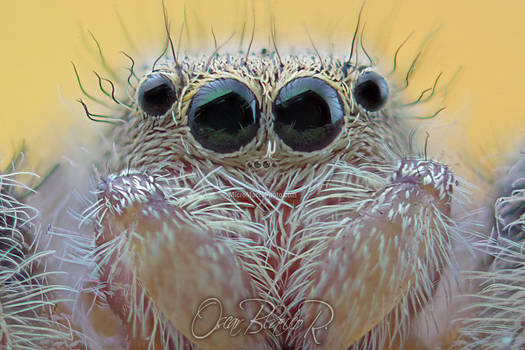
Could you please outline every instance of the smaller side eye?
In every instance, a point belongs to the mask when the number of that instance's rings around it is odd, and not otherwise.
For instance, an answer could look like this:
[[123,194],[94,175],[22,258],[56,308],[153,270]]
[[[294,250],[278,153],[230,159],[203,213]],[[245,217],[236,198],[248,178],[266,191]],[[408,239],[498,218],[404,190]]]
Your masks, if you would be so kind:
[[353,91],[354,98],[356,102],[368,111],[373,112],[382,108],[386,103],[388,99],[389,91],[388,85],[383,77],[377,73],[372,71],[366,71],[359,76],[354,88]]
[[144,112],[146,114],[152,116],[162,116],[168,112],[176,101],[176,90],[174,84],[166,75],[159,73],[155,73],[148,76],[142,83],[138,91],[138,102],[140,107]]

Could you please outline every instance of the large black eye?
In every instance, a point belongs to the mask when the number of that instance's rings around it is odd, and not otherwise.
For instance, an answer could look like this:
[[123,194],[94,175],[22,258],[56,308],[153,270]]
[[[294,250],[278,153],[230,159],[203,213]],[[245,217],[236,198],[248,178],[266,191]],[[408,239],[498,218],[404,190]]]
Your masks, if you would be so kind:
[[142,83],[138,91],[138,102],[140,107],[147,115],[156,116],[162,116],[168,112],[176,101],[176,89],[172,82],[166,75],[159,73],[154,73],[147,77]]
[[194,96],[189,111],[189,124],[191,132],[195,139],[204,147],[219,153],[230,153],[238,150],[247,144],[256,136],[259,125],[260,112],[257,100],[251,90],[245,85],[233,79],[218,79],[203,86]]
[[375,72],[371,71],[366,71],[360,75],[353,90],[354,98],[356,102],[370,112],[376,111],[383,107],[387,101],[389,92],[388,85],[383,77]]
[[283,87],[274,103],[274,130],[283,141],[295,151],[308,152],[324,148],[336,138],[342,129],[344,113],[342,103],[338,94],[329,84],[318,78],[309,77],[295,79]]

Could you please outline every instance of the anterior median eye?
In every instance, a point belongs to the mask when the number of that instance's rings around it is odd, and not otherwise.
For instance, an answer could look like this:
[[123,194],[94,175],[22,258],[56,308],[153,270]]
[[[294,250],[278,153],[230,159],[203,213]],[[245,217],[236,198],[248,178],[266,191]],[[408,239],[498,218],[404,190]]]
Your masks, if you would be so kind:
[[221,153],[230,153],[238,150],[249,143],[256,135],[259,127],[260,111],[258,102],[252,91],[245,85],[234,79],[218,79],[207,84],[200,88],[193,98],[189,112],[189,124],[192,135],[205,148]]
[[154,116],[161,116],[167,113],[172,107],[176,100],[176,90],[172,81],[165,75],[161,73],[153,73],[144,80],[138,90],[138,102],[140,107],[147,115]]
[[324,148],[338,136],[342,128],[344,112],[341,100],[335,89],[321,79],[313,77],[296,78],[283,87],[274,103],[274,129],[278,136],[290,147],[295,151],[310,152]]
[[354,98],[356,102],[370,112],[376,111],[383,107],[387,101],[389,92],[388,86],[384,78],[376,72],[370,71],[366,71],[360,75],[353,90]]

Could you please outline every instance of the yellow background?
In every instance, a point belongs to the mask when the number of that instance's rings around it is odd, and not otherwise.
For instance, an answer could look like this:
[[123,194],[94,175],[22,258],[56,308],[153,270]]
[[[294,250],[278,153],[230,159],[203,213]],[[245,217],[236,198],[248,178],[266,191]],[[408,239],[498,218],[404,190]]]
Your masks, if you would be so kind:
[[[433,149],[441,149],[443,153],[456,151],[482,161],[498,159],[510,149],[517,150],[517,140],[525,134],[525,2],[521,0],[489,1],[444,0],[438,1],[408,0],[368,0],[363,14],[366,47],[378,57],[385,68],[390,67],[395,49],[411,31],[415,32],[399,57],[402,69],[406,69],[426,36],[435,30],[441,28],[426,48],[409,89],[409,96],[416,97],[421,90],[431,85],[437,73],[444,72],[442,83],[446,83],[459,68],[464,67],[450,88],[445,104],[449,108],[436,119],[435,133],[430,136]],[[70,61],[76,63],[87,87],[96,92],[96,79],[90,70],[101,70],[95,47],[86,30],[91,30],[102,45],[107,61],[124,75],[127,62],[118,51],[124,50],[137,58],[158,56],[164,41],[161,1],[118,0],[62,1],[3,1],[0,12],[0,33],[2,39],[0,95],[1,106],[0,123],[0,157],[5,161],[23,138],[27,141],[29,158],[35,164],[57,159],[60,154],[59,136],[69,132],[68,126],[85,119],[80,106],[75,101],[81,94],[74,77]],[[298,51],[303,47],[310,47],[306,27],[320,50],[325,53],[332,48],[348,50],[361,0],[310,0],[306,1],[254,0],[258,47],[268,45],[271,19],[275,21],[277,44],[283,48],[292,47]],[[166,0],[173,36],[177,39],[185,8],[190,32],[184,34],[182,46],[211,53],[213,49],[211,31],[212,26],[219,42],[223,42],[233,32],[237,33],[231,43],[239,43],[242,24],[246,22],[247,32],[252,25],[251,2],[236,0],[221,1],[189,0],[185,1]],[[133,50],[120,24],[119,15],[137,49]],[[442,104],[438,99],[425,113]],[[440,124],[446,132],[439,137]]]

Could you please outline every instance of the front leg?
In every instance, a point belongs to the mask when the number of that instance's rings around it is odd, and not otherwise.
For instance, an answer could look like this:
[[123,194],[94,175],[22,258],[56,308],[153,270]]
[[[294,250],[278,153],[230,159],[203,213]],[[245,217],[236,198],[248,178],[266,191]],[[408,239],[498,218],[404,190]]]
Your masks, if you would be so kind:
[[76,334],[70,329],[68,320],[57,311],[57,307],[60,303],[60,294],[68,291],[68,287],[48,282],[47,278],[60,272],[45,268],[45,258],[54,254],[49,250],[37,251],[33,240],[38,231],[38,211],[21,201],[22,195],[32,190],[19,179],[28,173],[0,173],[0,349],[64,349],[69,348],[69,344],[77,339]]
[[481,246],[484,252],[490,252],[492,259],[490,267],[487,271],[478,272],[474,275],[474,279],[481,287],[472,302],[467,308],[468,314],[464,318],[461,331],[461,336],[457,344],[457,349],[491,349],[520,350],[525,349],[525,196],[525,155],[521,153],[515,163],[501,174],[498,181],[495,185],[496,191],[493,199],[489,202],[491,217],[486,217],[491,221],[487,227],[487,234],[491,233],[490,239],[485,240]]

